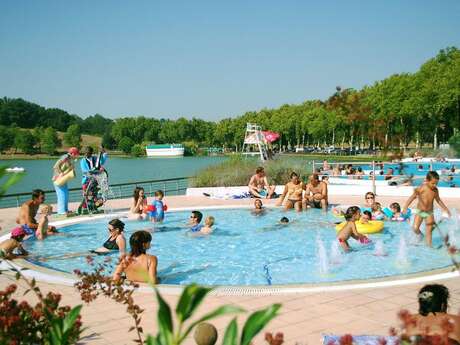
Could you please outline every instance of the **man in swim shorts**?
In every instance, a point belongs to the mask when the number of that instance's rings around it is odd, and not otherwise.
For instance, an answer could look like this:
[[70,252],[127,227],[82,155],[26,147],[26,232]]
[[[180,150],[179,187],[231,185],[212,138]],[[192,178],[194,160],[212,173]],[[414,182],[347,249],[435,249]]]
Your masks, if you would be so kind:
[[269,184],[263,167],[257,167],[255,174],[251,178],[248,184],[249,192],[253,197],[260,198],[264,198],[271,199],[274,194],[275,186],[270,186]]
[[306,187],[304,201],[304,208],[308,207],[315,208],[322,208],[323,210],[327,210],[328,204],[328,195],[327,184],[323,182],[320,182],[318,174],[315,173],[310,176],[309,181]]
[[[45,194],[43,190],[39,189],[35,189],[32,193],[32,199],[25,202],[21,205],[18,218],[16,220],[17,223],[20,224],[28,235],[31,235],[35,233],[38,227],[38,223],[35,218],[37,214],[38,210],[40,206],[45,200]],[[48,226],[48,232],[56,232],[56,228],[53,226]]]

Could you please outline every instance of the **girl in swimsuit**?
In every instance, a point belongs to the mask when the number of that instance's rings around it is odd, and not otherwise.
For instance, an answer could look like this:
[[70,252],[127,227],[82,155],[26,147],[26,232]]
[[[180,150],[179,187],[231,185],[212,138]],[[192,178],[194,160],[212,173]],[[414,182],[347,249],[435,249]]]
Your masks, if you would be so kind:
[[145,253],[151,246],[152,237],[149,232],[143,230],[137,231],[131,236],[129,241],[130,243],[131,251],[129,255],[121,260],[114,273],[113,279],[120,282],[123,272],[128,280],[135,282],[140,282],[144,283],[149,282],[154,284],[158,284],[157,273],[157,267],[158,261],[156,256],[147,254]]
[[[421,342],[419,343],[433,344],[437,343],[442,344],[460,344],[460,316],[447,313],[449,295],[449,291],[444,285],[436,284],[424,286],[419,292],[418,296],[419,308],[418,314],[412,315],[408,315],[409,321],[405,326],[404,333],[405,336],[416,336]],[[440,342],[429,341],[437,337]]]
[[133,194],[133,204],[131,208],[130,209],[130,218],[136,219],[139,220],[143,220],[147,219],[147,199],[145,195],[144,189],[141,187],[136,187]]
[[286,210],[294,208],[298,211],[302,211],[302,195],[305,188],[304,184],[300,180],[298,174],[294,172],[290,174],[291,181],[286,184],[283,192],[277,203],[277,206],[281,206],[286,197],[285,208]]

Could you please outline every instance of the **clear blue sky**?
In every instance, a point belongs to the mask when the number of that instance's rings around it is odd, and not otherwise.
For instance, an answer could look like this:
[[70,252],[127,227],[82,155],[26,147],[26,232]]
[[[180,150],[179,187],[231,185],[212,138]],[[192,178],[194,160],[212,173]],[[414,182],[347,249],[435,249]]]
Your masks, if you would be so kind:
[[387,0],[285,1],[253,0],[213,1],[91,1],[1,0],[0,5],[0,97],[20,97],[47,107],[57,107],[84,117],[98,113],[108,117],[144,115],[150,117],[196,117],[215,120],[266,107],[277,107],[286,103],[300,103],[308,99],[327,98],[337,86],[360,88],[395,73],[416,71],[422,63],[447,46],[460,46],[460,1]]

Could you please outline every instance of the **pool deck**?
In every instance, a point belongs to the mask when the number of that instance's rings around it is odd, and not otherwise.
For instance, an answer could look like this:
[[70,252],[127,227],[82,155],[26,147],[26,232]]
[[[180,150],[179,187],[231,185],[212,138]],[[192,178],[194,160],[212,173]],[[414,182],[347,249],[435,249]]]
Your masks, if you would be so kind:
[[[265,307],[273,303],[282,303],[280,315],[267,326],[255,340],[253,344],[264,344],[263,336],[266,331],[284,333],[285,344],[306,344],[313,345],[321,343],[321,334],[368,334],[387,335],[390,327],[400,325],[396,315],[400,309],[407,309],[412,312],[417,312],[417,291],[425,284],[413,284],[380,288],[310,293],[296,293],[260,296],[209,296],[197,312],[199,316],[223,304],[233,304],[244,308],[249,312]],[[82,320],[86,330],[81,344],[134,344],[135,333],[127,331],[133,325],[130,316],[124,312],[126,308],[101,296],[97,301],[82,309]],[[177,196],[165,198],[169,207],[194,207],[198,209],[202,206],[237,206],[252,205],[253,200],[242,199],[238,200],[219,200],[202,197],[191,197]],[[134,300],[144,309],[142,324],[145,333],[155,334],[157,329],[156,324],[156,305],[153,293],[135,292]],[[37,284],[45,291],[54,291],[62,294],[64,304],[73,305],[82,304],[78,293],[73,287],[40,282]],[[460,277],[438,281],[448,287],[451,293],[450,308],[451,313],[457,313],[460,308]],[[4,233],[14,225],[17,209],[0,209],[0,225]],[[22,292],[26,289],[23,282],[16,282],[12,275],[2,274],[0,278],[0,290],[12,283],[18,284],[17,298],[22,298]],[[363,197],[338,197],[330,196],[331,203],[361,204]],[[219,343],[221,343],[224,329],[232,317],[224,317],[211,321],[219,331]],[[110,207],[115,210],[125,209],[131,204],[129,199],[110,201]],[[378,201],[384,204],[396,201],[404,204],[406,198],[378,197]],[[449,208],[460,207],[460,198],[443,199]],[[174,306],[179,296],[172,294],[164,294],[165,300]],[[237,318],[241,326],[248,315],[242,315]],[[28,293],[25,298],[31,302],[35,297]],[[194,344],[193,338],[189,337],[185,343]],[[271,200],[265,204],[275,203]]]

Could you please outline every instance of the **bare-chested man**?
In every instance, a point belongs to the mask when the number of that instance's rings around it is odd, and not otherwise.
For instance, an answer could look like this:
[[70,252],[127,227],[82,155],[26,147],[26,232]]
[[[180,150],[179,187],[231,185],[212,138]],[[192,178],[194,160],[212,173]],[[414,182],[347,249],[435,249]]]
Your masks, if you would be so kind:
[[270,186],[269,184],[263,167],[258,167],[255,174],[251,178],[248,184],[249,191],[254,197],[261,198],[265,198],[270,199],[273,195],[275,190],[275,186]]
[[309,178],[309,182],[306,187],[304,203],[305,210],[308,206],[312,208],[322,208],[323,210],[327,210],[328,204],[328,193],[327,184],[324,182],[320,182],[318,174],[314,173]]
[[435,221],[433,212],[435,200],[448,215],[450,218],[451,214],[447,207],[440,198],[437,184],[439,181],[439,176],[437,172],[433,171],[429,171],[426,176],[426,182],[414,190],[414,192],[406,202],[401,213],[406,214],[408,208],[413,201],[418,197],[418,201],[416,213],[413,225],[413,230],[418,236],[422,236],[420,229],[421,224],[425,219],[425,230],[426,244],[431,247],[432,243],[432,232]]
[[[45,195],[44,191],[39,189],[35,189],[32,193],[32,199],[27,201],[22,204],[19,211],[19,215],[17,219],[17,223],[21,225],[28,235],[31,235],[37,231],[39,224],[35,218],[37,214],[38,210],[40,206],[45,200]],[[48,232],[55,232],[56,230],[54,226],[48,226]]]

